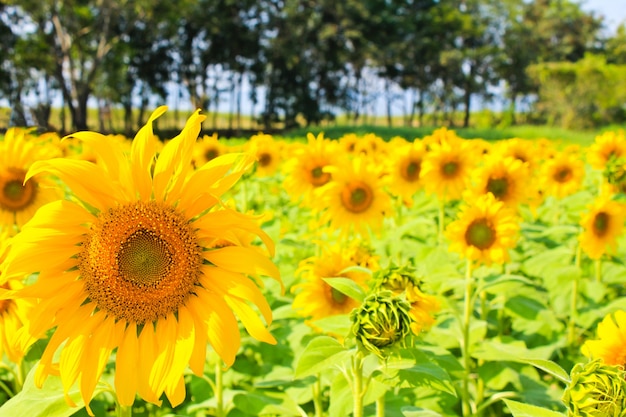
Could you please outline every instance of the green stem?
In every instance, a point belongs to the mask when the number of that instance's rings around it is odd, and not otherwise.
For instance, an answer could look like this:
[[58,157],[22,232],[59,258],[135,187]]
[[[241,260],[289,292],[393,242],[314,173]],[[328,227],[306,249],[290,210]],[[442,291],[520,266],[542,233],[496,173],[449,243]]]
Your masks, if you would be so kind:
[[353,382],[352,386],[353,396],[353,417],[363,417],[363,398],[364,394],[363,387],[363,361],[360,351],[359,353],[358,349],[353,359]]
[[466,266],[465,286],[464,305],[464,310],[462,326],[462,354],[465,370],[462,391],[462,405],[463,417],[467,417],[471,415],[470,393],[469,386],[472,368],[471,370],[470,343],[470,329],[472,313],[473,295],[472,266],[472,261],[468,258]]
[[383,393],[376,401],[376,417],[385,417],[385,396]]
[[572,282],[572,291],[570,305],[570,312],[569,317],[567,338],[568,346],[573,346],[576,338],[576,332],[577,310],[579,286],[580,273],[581,264],[582,248],[580,244],[579,244],[576,251],[575,260],[575,265],[579,272],[579,273],[575,274],[574,280]]
[[439,199],[438,226],[438,243],[441,245],[443,242],[444,229],[445,211],[445,200],[443,196]]
[[132,406],[122,406],[118,404],[116,409],[117,413],[117,417],[132,417]]
[[214,392],[216,400],[216,417],[224,417],[225,415],[224,411],[223,394],[223,371],[221,366],[221,362],[219,359],[216,361],[215,372],[215,392]]
[[321,382],[321,376],[319,373],[315,382],[312,387],[313,391],[313,398],[315,414],[315,417],[323,417],[323,407],[321,395],[322,391]]

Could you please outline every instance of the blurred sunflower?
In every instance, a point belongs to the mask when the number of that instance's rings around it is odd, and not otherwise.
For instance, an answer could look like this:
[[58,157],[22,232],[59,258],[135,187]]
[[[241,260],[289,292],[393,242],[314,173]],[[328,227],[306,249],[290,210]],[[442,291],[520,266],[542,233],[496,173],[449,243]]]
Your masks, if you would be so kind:
[[597,331],[598,340],[587,340],[582,347],[582,353],[590,359],[601,359],[605,364],[626,367],[626,311],[619,310],[606,316],[598,326]]
[[531,174],[537,168],[540,156],[537,151],[537,143],[529,140],[517,138],[512,138],[496,142],[494,146],[494,154],[498,155],[502,158],[511,157],[526,164]]
[[466,188],[469,184],[471,168],[473,167],[475,159],[469,142],[460,138],[444,136],[440,138],[441,142],[436,142],[430,143],[429,150],[425,155],[421,166],[420,179],[425,189],[428,193],[435,194],[443,201],[459,199]]
[[[23,357],[25,352],[22,346],[32,343],[35,339],[30,339],[28,334],[22,331],[24,324],[27,320],[27,316],[35,304],[31,300],[17,299],[8,299],[4,300],[0,299],[0,358],[5,354],[8,359],[13,362],[19,364]],[[17,290],[23,287],[22,283],[18,280],[6,280],[0,275],[0,288],[7,290]],[[8,249],[9,241],[8,233],[4,232],[0,234],[0,263],[4,260]]]
[[391,215],[391,200],[383,185],[379,168],[362,157],[355,157],[343,164],[327,168],[332,175],[332,180],[320,189],[313,207],[321,212],[320,219],[322,223],[329,223],[333,229],[340,230],[342,234],[346,235],[353,231],[363,236],[367,236],[368,230],[376,232],[380,231],[384,217]]
[[338,139],[339,146],[343,151],[350,154],[354,154],[357,148],[357,144],[359,141],[359,137],[354,133],[347,133],[343,135]]
[[420,140],[415,140],[414,142],[394,147],[394,151],[388,160],[387,167],[387,171],[389,174],[389,189],[392,195],[396,195],[402,199],[404,203],[410,207],[413,202],[413,195],[421,188],[420,173],[423,159],[426,153],[425,145]]
[[280,143],[273,139],[272,135],[260,133],[259,134],[251,136],[249,141],[247,143],[247,149],[256,156],[257,161],[255,174],[259,177],[266,177],[273,176],[277,171],[281,163],[281,152]]
[[559,198],[572,194],[580,189],[584,176],[584,163],[577,153],[570,153],[560,152],[554,157],[543,162],[540,175],[541,186],[546,196],[550,195]]
[[596,136],[593,144],[588,149],[586,154],[587,162],[594,168],[600,170],[604,170],[610,159],[618,159],[626,156],[626,136],[624,130],[618,131],[608,131]]
[[484,166],[476,168],[472,176],[475,181],[471,189],[471,193],[476,196],[488,193],[492,193],[498,200],[504,202],[507,206],[514,207],[526,201],[528,193],[528,188],[533,186],[529,181],[529,176],[527,165],[519,160],[511,157],[502,158],[498,156],[492,156],[486,161]]
[[[252,278],[265,274],[280,280],[278,269],[266,256],[231,239],[228,246],[211,249],[217,238],[230,238],[239,230],[255,233],[273,253],[273,243],[252,218],[223,207],[219,199],[254,161],[251,155],[231,154],[216,158],[194,171],[191,165],[192,151],[204,117],[197,111],[191,116],[182,132],[166,144],[157,159],[151,139],[153,121],[167,110],[164,106],[157,109],[136,136],[129,155],[125,154],[120,144],[94,132],[79,132],[71,135],[94,149],[103,164],[63,158],[34,163],[26,176],[27,180],[41,173],[55,174],[72,190],[76,202],[61,200],[44,205],[16,237],[2,267],[6,278],[21,277],[39,270],[39,276],[34,284],[8,294],[16,299],[36,298],[41,301],[24,326],[31,336],[39,338],[49,329],[56,328],[36,368],[35,384],[41,386],[49,374],[59,374],[66,394],[77,381],[88,411],[91,398],[112,352],[116,350],[115,389],[121,406],[131,406],[137,394],[148,402],[160,404],[163,392],[174,407],[185,399],[184,371],[188,365],[195,374],[203,375],[207,341],[228,366],[232,365],[240,345],[240,335],[235,313],[253,338],[272,344],[276,341],[266,328],[272,318],[270,307]],[[260,319],[251,305],[256,306],[265,320]]]
[[303,280],[292,289],[296,293],[292,306],[299,315],[308,319],[307,323],[315,328],[314,321],[334,315],[347,314],[360,305],[358,301],[337,290],[327,283],[323,278],[332,278],[341,277],[351,279],[364,289],[367,289],[367,281],[371,275],[359,269],[351,269],[355,265],[346,254],[342,246],[324,246],[320,255],[302,260],[295,274]]
[[194,166],[199,167],[223,154],[227,153],[225,147],[218,139],[218,134],[214,132],[211,136],[205,135],[194,144],[193,159]]
[[519,221],[512,209],[508,207],[501,201],[496,200],[493,194],[489,193],[480,196],[473,200],[466,200],[458,215],[458,219],[449,224],[446,230],[446,235],[450,240],[450,251],[458,252],[465,258],[489,265],[493,263],[502,264],[509,259],[508,250],[516,246],[519,229]]
[[599,259],[606,251],[614,252],[617,247],[617,239],[622,234],[626,217],[626,209],[623,203],[612,200],[606,195],[599,198],[589,207],[589,211],[582,216],[580,223],[583,228],[583,232],[579,237],[581,248],[591,259]]
[[19,128],[9,128],[5,134],[4,139],[0,144],[0,228],[12,229],[11,233],[20,228],[28,221],[41,206],[60,197],[62,193],[56,184],[45,178],[30,178],[26,181],[26,173],[30,166],[36,161],[57,157],[61,154],[61,150],[56,146],[49,144],[41,145],[32,139],[28,130]]
[[293,156],[284,164],[285,174],[285,179],[283,183],[284,188],[291,197],[293,201],[300,201],[306,205],[310,205],[313,198],[314,190],[328,183],[331,179],[331,174],[327,171],[327,167],[335,164],[338,159],[339,155],[337,151],[337,143],[324,138],[323,133],[321,133],[316,137],[309,133],[307,135],[307,144],[296,149]]

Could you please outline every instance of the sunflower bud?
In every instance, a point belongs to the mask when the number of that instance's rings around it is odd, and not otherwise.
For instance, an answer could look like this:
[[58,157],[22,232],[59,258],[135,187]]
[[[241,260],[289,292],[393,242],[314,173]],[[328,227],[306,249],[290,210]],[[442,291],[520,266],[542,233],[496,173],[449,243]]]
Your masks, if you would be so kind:
[[626,417],[626,373],[621,367],[605,364],[599,359],[583,364],[576,364],[571,372],[571,381],[565,391],[562,400],[568,409],[568,417]]
[[373,353],[382,358],[385,356],[382,350],[402,341],[411,331],[411,319],[409,313],[411,306],[404,298],[393,295],[392,291],[385,290],[368,295],[360,307],[351,312],[352,332],[356,337],[359,347]]

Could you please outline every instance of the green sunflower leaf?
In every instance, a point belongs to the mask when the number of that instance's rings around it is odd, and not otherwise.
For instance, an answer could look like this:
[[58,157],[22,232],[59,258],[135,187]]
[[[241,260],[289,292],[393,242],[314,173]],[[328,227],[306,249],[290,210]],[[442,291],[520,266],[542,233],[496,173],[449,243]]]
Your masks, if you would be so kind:
[[[17,395],[10,399],[0,407],[0,415],[5,416],[53,417],[67,417],[73,415],[84,406],[78,386],[72,387],[68,393],[69,397],[73,400],[76,406],[72,407],[67,403],[63,392],[63,387],[60,378],[56,376],[49,376],[45,381],[42,388],[37,388],[34,383],[35,366],[31,370],[27,376],[22,389]],[[94,393],[94,396],[104,391],[104,385],[98,384]]]
[[504,399],[504,401],[514,417],[565,417],[565,414],[553,411],[543,408],[528,404],[526,404],[515,401]]
[[301,378],[310,375],[314,375],[322,372],[332,367],[342,363],[354,353],[350,350],[348,350],[335,339],[328,336],[319,336],[314,339],[308,344],[297,362],[295,370],[295,378]]
[[334,277],[330,278],[323,278],[324,281],[330,285],[330,286],[343,294],[362,303],[366,296],[365,290],[358,285],[354,280],[348,278],[338,277]]

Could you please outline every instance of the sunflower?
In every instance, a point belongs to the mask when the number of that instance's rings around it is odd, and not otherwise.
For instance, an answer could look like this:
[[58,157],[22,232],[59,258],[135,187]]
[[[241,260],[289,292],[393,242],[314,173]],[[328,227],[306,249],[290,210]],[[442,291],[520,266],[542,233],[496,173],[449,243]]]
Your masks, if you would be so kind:
[[418,140],[401,146],[394,147],[395,150],[388,160],[387,172],[389,172],[389,189],[391,193],[400,197],[408,206],[412,206],[413,196],[421,187],[420,174],[423,159],[426,153],[425,145],[421,141]]
[[594,169],[604,170],[610,159],[618,159],[626,156],[626,136],[624,130],[617,131],[619,132],[609,131],[595,137],[594,143],[588,148],[586,156],[587,157],[587,161]]
[[320,219],[322,223],[329,223],[333,229],[339,230],[345,235],[353,231],[363,236],[367,235],[368,228],[375,232],[380,231],[384,217],[391,215],[391,200],[389,194],[385,191],[378,168],[363,158],[355,157],[342,165],[338,165],[327,169],[332,175],[332,181],[320,189],[313,207],[321,212]]
[[508,260],[508,250],[516,245],[519,228],[519,222],[513,210],[500,201],[496,200],[493,194],[489,193],[480,196],[473,200],[466,201],[460,211],[456,220],[449,224],[446,230],[446,235],[450,240],[449,250],[458,252],[465,258],[489,265],[493,263],[501,264]]
[[[4,353],[8,359],[15,363],[19,363],[26,352],[20,347],[35,341],[22,331],[27,316],[32,309],[34,304],[31,300],[15,299],[17,300],[7,299],[5,300],[0,300],[0,359]],[[10,240],[7,233],[0,233],[0,262],[4,261]],[[1,279],[0,288],[8,290],[16,290],[23,287],[22,283],[18,280],[7,280]]]
[[300,277],[303,281],[292,288],[296,293],[292,306],[299,315],[308,319],[307,323],[315,328],[314,321],[334,315],[347,314],[360,305],[359,301],[348,296],[329,285],[324,279],[340,277],[351,279],[364,289],[367,289],[367,280],[371,277],[367,272],[352,267],[356,266],[346,254],[342,246],[324,246],[319,256],[310,257],[302,261],[296,271],[296,275]]
[[45,178],[31,178],[26,181],[26,172],[35,161],[42,160],[58,156],[62,153],[59,148],[50,144],[40,145],[31,136],[28,130],[17,128],[9,128],[5,134],[4,141],[0,142],[0,228],[19,229],[28,221],[41,206],[59,197],[60,193],[55,185]]
[[484,166],[477,168],[472,176],[475,181],[471,189],[472,194],[476,196],[483,194],[489,193],[493,194],[496,199],[503,202],[510,207],[516,207],[518,204],[526,201],[528,193],[528,188],[532,186],[529,182],[529,173],[526,164],[517,159],[510,157],[502,158],[498,156],[492,156],[486,162]]
[[[36,283],[7,295],[16,299],[35,298],[41,301],[25,327],[32,337],[43,337],[47,329],[55,329],[36,370],[35,383],[40,387],[49,374],[60,374],[66,396],[72,385],[79,381],[81,394],[90,414],[89,401],[111,355],[115,349],[115,389],[121,406],[131,406],[137,394],[148,402],[160,404],[163,392],[174,407],[185,399],[184,371],[188,365],[195,374],[203,375],[207,341],[227,365],[232,365],[240,345],[240,335],[235,313],[253,338],[272,344],[276,341],[266,328],[272,320],[270,307],[253,279],[265,274],[280,280],[278,269],[267,257],[249,247],[239,246],[236,231],[254,232],[273,253],[273,243],[251,217],[227,208],[219,200],[253,163],[253,155],[231,154],[216,158],[194,171],[191,165],[192,151],[204,117],[197,111],[190,117],[181,133],[165,145],[157,158],[151,141],[153,121],[167,110],[164,106],[158,108],[135,137],[129,154],[125,154],[120,144],[94,132],[79,132],[71,135],[94,149],[103,164],[61,158],[34,163],[26,176],[27,180],[43,172],[57,175],[73,192],[75,201],[59,200],[43,206],[15,238],[2,268],[6,278],[19,277],[38,271]],[[231,243],[222,247],[212,248],[219,237]],[[255,305],[264,317],[259,319],[251,305]]]
[[543,154],[538,149],[538,145],[539,141],[534,141],[518,138],[512,138],[506,140],[495,142],[493,153],[503,158],[511,157],[525,164],[531,173],[538,167],[539,161]]
[[280,143],[273,139],[272,135],[260,133],[259,134],[251,136],[249,142],[247,142],[247,147],[249,151],[256,155],[257,162],[256,167],[256,175],[260,177],[268,177],[275,174],[281,164],[281,152]]
[[439,138],[441,142],[432,142],[429,146],[429,150],[424,157],[420,174],[421,181],[425,189],[428,193],[435,194],[443,201],[458,199],[469,184],[470,176],[469,174],[474,163],[472,148],[468,141],[453,136],[447,135]]
[[626,311],[619,310],[606,316],[598,326],[597,331],[598,340],[587,340],[582,347],[582,353],[590,359],[601,359],[605,364],[626,367]]
[[584,163],[577,153],[570,153],[560,152],[552,158],[545,161],[542,166],[540,176],[541,186],[546,196],[551,195],[557,198],[561,198],[574,193],[580,189],[584,176]]
[[196,167],[201,166],[215,158],[226,153],[226,148],[218,139],[218,134],[214,132],[211,136],[205,135],[195,143],[193,154],[193,162]]
[[580,223],[584,230],[579,237],[580,244],[583,251],[592,259],[599,259],[602,255],[608,251],[615,251],[617,247],[617,239],[622,233],[626,216],[626,211],[624,205],[605,196],[599,198],[589,207],[589,211],[582,216]]
[[284,164],[285,174],[285,179],[283,183],[284,188],[291,197],[293,201],[300,201],[303,205],[308,205],[312,202],[314,190],[328,183],[331,179],[331,174],[327,171],[327,167],[335,164],[338,159],[337,143],[324,138],[323,133],[321,133],[316,137],[309,133],[307,135],[307,144],[296,149],[293,156]]

